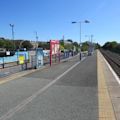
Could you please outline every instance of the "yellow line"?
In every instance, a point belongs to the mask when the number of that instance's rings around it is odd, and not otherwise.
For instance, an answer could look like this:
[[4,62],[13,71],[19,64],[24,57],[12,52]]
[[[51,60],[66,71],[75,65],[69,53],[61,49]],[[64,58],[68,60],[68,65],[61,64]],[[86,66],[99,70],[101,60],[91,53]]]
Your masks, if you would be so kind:
[[113,108],[109,94],[106,83],[105,78],[104,72],[105,70],[103,67],[103,59],[100,52],[98,50],[97,53],[97,64],[98,68],[97,66],[98,81],[98,98],[99,108],[98,106],[99,112],[99,120],[116,120],[115,118],[115,114]]

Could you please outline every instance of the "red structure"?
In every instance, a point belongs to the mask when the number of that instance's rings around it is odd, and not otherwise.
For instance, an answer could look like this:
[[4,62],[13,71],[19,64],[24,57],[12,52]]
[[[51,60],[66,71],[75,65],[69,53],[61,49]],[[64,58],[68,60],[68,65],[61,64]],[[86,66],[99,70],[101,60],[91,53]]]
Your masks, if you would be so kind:
[[59,57],[59,63],[60,61],[60,45],[59,40],[50,40],[50,67],[52,64],[52,56],[55,55],[55,61],[56,59],[57,54]]

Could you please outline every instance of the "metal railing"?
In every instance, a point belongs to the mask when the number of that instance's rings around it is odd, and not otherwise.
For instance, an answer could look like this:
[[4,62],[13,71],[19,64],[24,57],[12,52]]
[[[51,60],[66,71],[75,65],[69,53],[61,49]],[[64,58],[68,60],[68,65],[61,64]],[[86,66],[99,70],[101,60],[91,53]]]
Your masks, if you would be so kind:
[[[28,57],[30,57],[29,60],[25,60],[24,63],[25,64],[19,64],[19,61],[17,61],[9,63],[4,63],[4,61],[1,65],[0,63],[0,78],[3,77],[10,75],[14,73],[15,73],[26,70],[32,69],[36,69],[36,56],[34,55],[30,56]],[[77,52],[72,53],[68,52],[64,53],[61,53],[60,57],[60,61],[61,60],[74,56],[78,54]],[[50,63],[50,59],[49,55],[47,56],[45,56],[43,57],[44,65],[49,65]],[[59,61],[58,56],[56,57],[53,55],[52,59],[52,63],[57,63]]]

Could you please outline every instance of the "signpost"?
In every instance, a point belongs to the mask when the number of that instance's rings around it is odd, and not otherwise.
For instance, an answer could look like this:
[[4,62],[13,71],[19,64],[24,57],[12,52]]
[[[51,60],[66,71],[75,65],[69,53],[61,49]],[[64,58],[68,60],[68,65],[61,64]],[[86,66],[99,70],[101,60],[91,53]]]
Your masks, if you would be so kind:
[[52,64],[52,55],[55,55],[55,61],[57,56],[58,54],[59,60],[60,63],[60,45],[59,40],[50,40],[50,67]]

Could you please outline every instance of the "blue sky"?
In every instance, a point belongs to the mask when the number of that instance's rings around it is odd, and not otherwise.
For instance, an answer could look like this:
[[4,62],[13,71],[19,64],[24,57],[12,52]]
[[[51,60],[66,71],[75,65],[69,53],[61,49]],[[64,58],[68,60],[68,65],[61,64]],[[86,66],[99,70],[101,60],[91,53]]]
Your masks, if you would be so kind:
[[120,0],[0,0],[0,36],[3,37],[7,38],[11,38],[11,29],[9,25],[10,23],[15,25],[15,39],[22,39],[35,40],[35,31],[37,31],[38,32],[39,40],[43,41],[47,41],[51,39],[61,39],[64,34],[66,40],[67,39],[72,39],[79,42],[80,35],[79,32],[79,24],[71,24],[72,21],[82,21],[86,20],[86,19],[90,21],[90,24],[82,24],[82,41],[88,40],[88,37],[85,37],[85,35],[89,35],[93,34],[94,35],[93,40],[95,42],[100,42],[98,43],[103,44],[107,41],[111,41],[115,40],[120,43],[120,9],[119,4],[120,6]]

